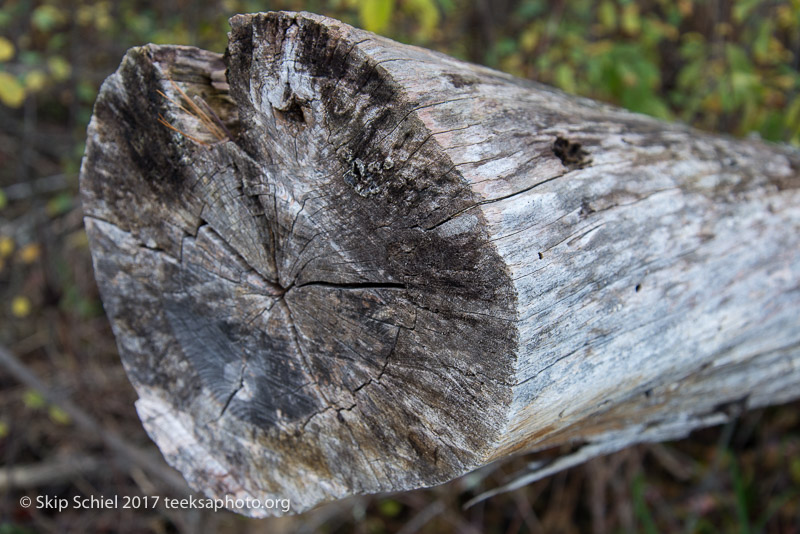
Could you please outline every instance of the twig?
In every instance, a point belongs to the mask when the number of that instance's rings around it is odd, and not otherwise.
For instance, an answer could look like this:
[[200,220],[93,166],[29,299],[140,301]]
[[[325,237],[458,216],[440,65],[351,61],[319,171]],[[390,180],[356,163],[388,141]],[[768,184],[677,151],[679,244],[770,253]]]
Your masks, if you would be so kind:
[[99,472],[106,467],[105,462],[95,457],[82,455],[71,455],[39,463],[0,469],[0,493],[10,489],[21,488],[27,489],[65,482],[79,476]]
[[86,432],[99,436],[107,447],[160,480],[169,487],[183,494],[187,494],[190,490],[181,476],[163,462],[155,458],[148,453],[130,445],[120,436],[116,433],[103,427],[84,411],[76,405],[65,395],[55,391],[49,387],[4,347],[0,346],[0,363],[19,381],[29,387],[36,390],[51,404],[56,405],[69,415],[76,425]]
[[[185,113],[199,120],[204,127],[220,142],[224,141],[226,138],[233,139],[233,137],[224,124],[209,105],[199,97],[197,97],[197,102],[188,96],[171,78],[167,78],[175,91],[181,96],[183,100],[189,107],[189,110],[179,102],[175,101],[162,91],[157,91],[161,96]],[[176,127],[170,124],[159,114],[158,122],[177,132],[182,134],[191,140],[205,146],[209,145],[187,134]],[[197,103],[201,103],[205,110]]]
[[9,200],[17,200],[34,196],[35,194],[50,193],[67,189],[71,184],[68,176],[62,173],[24,182],[19,182],[8,186],[4,188],[4,192]]
[[186,133],[174,126],[169,123],[163,116],[159,114],[158,119],[157,119],[159,123],[176,132],[193,141],[198,144],[205,146],[208,146],[208,144]]
[[445,505],[441,500],[437,500],[432,503],[423,509],[409,520],[396,534],[413,534],[417,532],[434,518],[445,510]]

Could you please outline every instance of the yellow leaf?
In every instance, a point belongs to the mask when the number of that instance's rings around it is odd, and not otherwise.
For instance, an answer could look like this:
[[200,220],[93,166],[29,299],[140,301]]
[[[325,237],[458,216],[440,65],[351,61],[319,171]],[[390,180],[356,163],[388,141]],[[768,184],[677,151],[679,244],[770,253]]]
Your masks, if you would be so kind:
[[574,93],[576,88],[575,73],[573,68],[567,64],[561,64],[556,69],[554,79],[557,86],[566,91]]
[[71,66],[62,56],[53,56],[48,59],[48,67],[54,79],[60,81],[67,79],[71,73]]
[[786,119],[786,124],[791,127],[800,129],[800,96],[796,96],[788,108],[785,115]]
[[800,483],[800,458],[792,458],[790,465],[790,470],[791,476],[795,483]]
[[64,410],[57,406],[51,406],[48,411],[49,416],[51,420],[58,424],[67,425],[71,423],[71,418]]
[[719,114],[722,110],[722,105],[720,97],[717,93],[713,93],[703,98],[702,103],[703,109],[715,114]]
[[10,60],[14,56],[15,50],[13,43],[4,37],[0,37],[0,62],[4,62]]
[[25,87],[28,91],[33,92],[37,92],[44,88],[46,84],[47,80],[45,73],[38,69],[34,69],[26,74],[24,80]]
[[27,297],[23,296],[17,296],[12,300],[11,309],[12,313],[15,317],[19,318],[23,318],[29,315],[32,307],[30,301]]
[[606,0],[599,5],[598,12],[598,18],[602,26],[606,30],[613,30],[616,28],[617,20],[616,8],[613,2]]
[[587,53],[591,56],[600,56],[608,53],[612,50],[613,46],[613,42],[609,40],[602,40],[589,43],[585,46]]
[[41,253],[41,246],[37,243],[31,243],[22,248],[19,253],[21,261],[26,264],[32,263],[38,259]]
[[14,242],[12,238],[7,236],[2,236],[0,239],[0,258],[5,258],[11,255],[15,247]]
[[6,207],[7,203],[7,198],[5,193],[1,188],[0,190],[0,210],[4,209]]
[[98,13],[95,18],[95,26],[97,30],[102,31],[108,31],[111,27],[113,23],[113,19],[106,10],[105,11]]
[[714,31],[717,35],[722,36],[728,36],[733,34],[734,30],[733,26],[729,23],[725,22],[719,22],[715,27]]
[[625,86],[630,87],[636,86],[639,81],[639,79],[635,72],[629,70],[625,70],[622,74],[622,80]]
[[631,3],[626,5],[623,9],[621,20],[621,26],[626,33],[630,35],[636,35],[640,32],[641,26],[641,21],[638,4]]
[[394,0],[359,0],[359,15],[361,23],[366,30],[379,33],[387,27],[394,9]]
[[[73,16],[80,26],[86,26],[90,25],[93,20],[93,6],[85,5],[85,4],[79,6],[75,11]],[[228,12],[233,10],[227,9]]]
[[5,438],[8,434],[9,430],[8,429],[8,424],[4,421],[0,421],[0,439]]
[[88,249],[88,236],[85,231],[86,230],[81,229],[74,232],[67,237],[67,242],[70,247]]
[[0,72],[0,102],[9,107],[16,108],[21,106],[25,99],[25,92],[23,86],[16,77],[6,72]]
[[420,33],[423,38],[431,38],[440,20],[439,12],[433,0],[406,0],[403,5],[405,9],[413,13],[415,17],[420,23]]
[[780,27],[783,29],[788,29],[792,28],[795,23],[795,19],[792,11],[792,7],[788,5],[783,5],[776,8],[776,18]]
[[535,49],[540,39],[539,27],[535,24],[531,24],[520,36],[520,45],[523,51],[531,53]]

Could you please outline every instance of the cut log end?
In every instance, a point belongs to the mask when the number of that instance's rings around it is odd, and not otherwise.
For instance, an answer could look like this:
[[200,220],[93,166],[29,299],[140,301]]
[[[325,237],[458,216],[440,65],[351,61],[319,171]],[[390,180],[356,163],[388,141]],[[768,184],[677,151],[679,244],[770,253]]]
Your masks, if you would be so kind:
[[357,48],[365,34],[314,16],[288,14],[234,16],[227,55],[227,81],[221,82],[222,57],[192,48],[148,46],[130,50],[120,68],[103,86],[90,127],[81,185],[98,282],[127,369],[140,396],[137,408],[151,437],[194,487],[215,496],[290,497],[294,511],[353,493],[391,491],[441,483],[484,463],[502,424],[512,378],[513,290],[506,268],[487,238],[480,213],[467,210],[478,203],[393,80]]

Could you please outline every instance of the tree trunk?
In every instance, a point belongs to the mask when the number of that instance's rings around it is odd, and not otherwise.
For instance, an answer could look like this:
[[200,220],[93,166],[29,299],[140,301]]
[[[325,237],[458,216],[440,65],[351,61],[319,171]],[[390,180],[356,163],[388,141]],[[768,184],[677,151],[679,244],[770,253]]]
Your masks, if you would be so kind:
[[[131,50],[102,88],[89,129],[81,186],[96,275],[126,369],[140,397],[136,407],[149,434],[193,487],[215,497],[291,498],[293,512],[350,495],[437,485],[509,454],[574,442],[586,444],[572,462],[644,441],[679,438],[697,427],[725,422],[735,410],[783,402],[800,396],[800,157],[789,148],[710,135],[609,107],[303,12],[235,16],[225,57],[190,47],[149,45]],[[258,516],[276,511],[244,507],[237,511]]]

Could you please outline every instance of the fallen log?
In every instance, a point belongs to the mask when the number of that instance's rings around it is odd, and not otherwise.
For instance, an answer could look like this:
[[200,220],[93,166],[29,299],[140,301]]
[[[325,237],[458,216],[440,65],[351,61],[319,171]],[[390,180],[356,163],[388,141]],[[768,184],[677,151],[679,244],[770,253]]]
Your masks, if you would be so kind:
[[[104,84],[94,109],[81,176],[81,189],[96,276],[126,370],[138,393],[137,410],[150,436],[192,486],[212,497],[290,498],[294,513],[348,495],[402,490],[438,484],[513,453],[572,443],[585,444],[564,466],[636,443],[681,437],[698,427],[721,423],[742,409],[789,401],[800,394],[800,155],[788,147],[716,136],[624,111],[355,29],[334,20],[303,12],[235,16],[225,57],[191,47],[150,45],[132,49]],[[258,516],[276,512],[241,505],[237,511]]]

